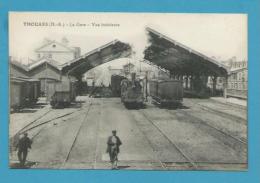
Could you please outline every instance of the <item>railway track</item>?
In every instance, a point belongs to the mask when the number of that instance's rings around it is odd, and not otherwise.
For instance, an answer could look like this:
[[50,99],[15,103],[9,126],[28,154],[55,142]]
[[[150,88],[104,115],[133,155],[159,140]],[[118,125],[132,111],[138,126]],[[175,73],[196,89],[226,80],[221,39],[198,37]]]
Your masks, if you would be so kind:
[[[35,120],[31,123],[27,125],[16,134],[19,134],[24,133],[39,127],[46,124],[54,121],[55,120],[68,116],[74,113],[83,110],[81,109],[74,111],[58,116],[55,117],[45,121],[41,122],[37,124],[37,123],[44,115],[40,117],[36,120]],[[53,111],[51,108],[48,112]]]
[[70,157],[72,151],[75,145],[81,129],[83,125],[83,124],[86,120],[88,116],[90,109],[92,106],[92,102],[90,102],[90,103],[87,110],[85,115],[80,125],[79,124],[79,128],[77,130],[76,134],[72,143],[67,154],[65,159],[63,163],[62,163],[60,168],[64,167],[64,166],[68,161]]
[[[51,112],[51,109],[49,109],[49,110],[37,118],[33,120],[33,121],[29,123],[17,132],[14,136],[10,138],[10,144],[12,144],[12,146],[10,146],[10,150],[11,152],[15,149],[14,148],[18,142],[19,136],[21,134],[28,131],[28,130],[25,129],[28,128],[35,123],[36,123],[46,115],[50,112]],[[33,136],[32,140],[34,138]]]
[[[94,161],[93,165],[93,169],[96,169],[97,167],[98,157],[98,153],[100,149],[100,143],[98,135],[100,134],[100,128],[101,118],[98,119],[100,120],[98,120],[96,125],[97,127],[96,126],[97,131],[96,136],[96,141],[95,145],[96,143],[95,150]],[[103,101],[101,101],[101,105],[99,111],[101,117],[102,115],[102,111]]]
[[247,109],[247,107],[238,105],[239,104],[235,104],[228,102],[224,102],[226,103],[218,101],[217,101],[213,99],[208,99],[213,103],[224,105],[227,105],[231,107],[235,107],[234,108],[246,111]]
[[213,126],[209,124],[205,121],[189,113],[182,110],[183,111],[178,111],[187,116],[189,116],[201,122],[205,125],[209,126],[209,127],[218,131],[224,135],[230,137],[239,142],[246,145],[247,143],[247,142],[232,135],[227,133],[227,132],[222,131],[224,130],[218,129],[218,128]]
[[192,119],[192,121],[190,120],[186,120],[188,121],[195,124],[202,130],[203,130],[210,134],[222,142],[226,145],[236,150],[236,152],[240,152],[242,149],[242,153],[246,154],[247,148],[247,143],[246,141],[232,135],[208,123],[204,120],[200,118],[195,116],[188,111],[180,110],[177,111],[179,112],[175,113],[172,112],[174,111],[168,111],[170,114],[179,116],[178,115],[178,113],[181,114],[187,118]]
[[[169,139],[167,135],[165,135],[161,129],[146,115],[144,111],[140,111],[139,109],[139,111],[144,117],[148,121],[149,121],[152,126],[156,128],[161,135],[177,150],[177,151],[188,161],[183,163],[183,164],[187,163],[191,165],[192,169],[198,169],[198,167],[194,161],[180,148],[177,144],[170,139]],[[165,170],[169,170],[167,169],[171,167],[168,162],[162,162],[159,157],[157,159],[161,165],[161,167]],[[153,148],[152,144],[148,137],[144,134],[144,135],[151,146]],[[152,150],[156,151],[155,149]],[[141,131],[143,132],[142,129]]]
[[[192,104],[196,109],[197,111],[198,109],[202,112],[204,112],[206,111],[212,114],[212,115],[216,115],[221,117],[226,118],[235,122],[242,125],[246,125],[247,121],[244,119],[237,116],[231,115],[221,111],[215,110],[211,108],[195,102],[196,101],[190,101]],[[241,143],[245,145],[247,144],[247,139],[237,137],[230,132],[224,131],[215,126],[214,126],[210,124],[205,120],[200,117],[198,117],[191,113],[184,110],[178,110],[178,112],[195,119],[208,126],[213,129],[217,130],[218,131],[224,135],[232,138]],[[214,101],[216,103],[220,103],[218,102]],[[170,110],[169,112],[171,113]]]
[[[242,124],[246,124],[247,122],[247,120],[239,116],[237,116],[233,114],[229,114],[225,112],[218,110],[212,108],[199,103],[191,100],[188,101],[193,105],[191,106],[196,106],[196,108],[199,108],[204,111],[210,112],[214,114],[216,114],[222,117],[230,119],[234,121]],[[230,105],[230,107],[237,108],[237,109],[243,111],[244,113],[244,109],[238,108]],[[215,101],[212,101],[216,104],[217,104],[224,105]]]
[[[70,115],[83,109],[81,109],[71,112],[58,116],[55,117],[45,121],[38,123],[42,118],[51,112],[55,110],[51,109],[49,109],[49,110],[31,122],[25,126],[20,130],[12,137],[10,139],[10,144],[12,144],[12,146],[10,146],[10,150],[11,152],[15,150],[16,145],[18,142],[18,141],[20,134],[22,134],[26,132],[29,132],[36,129],[38,130],[37,132],[31,135],[31,140],[33,141],[46,127],[45,128],[42,126],[52,122],[56,120]],[[39,130],[36,128],[40,128]]]
[[37,122],[46,115],[53,110],[51,109],[49,109],[49,110],[37,118],[31,122],[29,123],[17,132],[15,135],[23,133],[27,130],[25,129],[31,126],[31,125]]
[[[145,138],[149,144],[151,148],[152,148],[155,153],[156,151],[153,147],[151,140],[149,140],[149,139],[143,131],[144,130],[140,130],[143,134]],[[163,170],[167,170],[166,166],[164,164],[160,159],[159,157],[156,157],[156,161],[158,161],[160,165],[163,169]],[[138,125],[138,124],[136,121],[137,125]],[[156,156],[158,156],[157,154]]]
[[[224,134],[225,135],[230,137],[244,144],[247,144],[246,140],[241,138],[236,137],[233,135],[214,126],[210,124],[205,120],[201,119],[201,118],[196,116],[189,112],[187,112],[184,110],[178,110],[178,112],[182,113],[182,114],[190,117],[195,119],[208,126]],[[220,116],[224,118],[227,118],[233,121],[234,121],[234,119],[233,115],[227,115],[229,114],[222,115],[222,113],[220,112],[215,111],[211,110],[211,108],[205,106],[200,104],[196,103],[193,101],[192,103],[195,107],[196,105],[196,111],[199,108],[201,111],[202,112],[206,111],[211,113],[211,114]],[[243,118],[243,122],[241,122],[239,123],[245,125],[246,123],[246,122]],[[238,116],[235,121],[237,122],[238,119],[241,120]]]

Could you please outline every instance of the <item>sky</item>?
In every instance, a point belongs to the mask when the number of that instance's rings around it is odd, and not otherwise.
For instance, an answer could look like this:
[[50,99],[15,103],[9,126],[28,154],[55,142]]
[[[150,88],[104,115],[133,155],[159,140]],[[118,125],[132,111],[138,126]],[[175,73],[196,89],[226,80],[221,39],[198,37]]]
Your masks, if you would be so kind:
[[[41,46],[45,38],[52,40],[60,41],[64,37],[68,38],[70,46],[76,46],[81,48],[81,53],[84,54],[94,49],[115,39],[128,43],[132,45],[138,59],[143,58],[143,52],[148,43],[145,27],[150,27],[163,34],[185,45],[210,57],[214,57],[220,60],[226,60],[235,56],[239,60],[247,60],[247,14],[197,14],[163,13],[61,13],[11,12],[9,15],[9,55],[26,64],[29,58],[35,59],[34,50]],[[38,25],[43,22],[46,24],[40,26]]]

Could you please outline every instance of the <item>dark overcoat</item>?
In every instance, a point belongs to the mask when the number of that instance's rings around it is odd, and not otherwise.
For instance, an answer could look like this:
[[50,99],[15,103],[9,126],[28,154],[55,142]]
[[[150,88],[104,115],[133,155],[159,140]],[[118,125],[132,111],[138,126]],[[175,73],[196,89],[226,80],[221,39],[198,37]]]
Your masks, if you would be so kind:
[[119,154],[120,150],[119,146],[123,144],[122,143],[119,137],[117,136],[114,137],[117,139],[117,143],[115,144],[112,142],[112,137],[114,136],[109,136],[107,142],[107,152],[106,150],[107,153],[111,152],[111,148],[113,145],[116,145],[117,151]]
[[21,151],[27,151],[29,147],[30,148],[31,148],[32,140],[31,142],[30,138],[26,137],[21,137],[23,138],[19,139],[19,141],[17,145],[18,150]]

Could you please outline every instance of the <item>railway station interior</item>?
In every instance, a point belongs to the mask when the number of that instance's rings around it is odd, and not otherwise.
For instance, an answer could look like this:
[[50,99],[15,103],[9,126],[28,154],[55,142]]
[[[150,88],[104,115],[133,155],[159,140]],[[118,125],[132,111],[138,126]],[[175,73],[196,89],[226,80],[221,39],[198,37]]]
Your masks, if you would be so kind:
[[[228,68],[224,65],[192,49],[177,42],[150,28],[145,28],[149,37],[149,41],[151,42],[150,46],[145,49],[143,62],[154,66],[169,73],[169,78],[175,79],[183,81],[185,92],[188,96],[208,97],[217,95],[217,78],[222,78],[222,95],[226,98],[226,92],[228,76]],[[101,64],[123,57],[129,57],[131,54],[131,50],[130,45],[116,40],[112,42],[113,46],[110,48],[110,43],[94,50],[81,57],[63,65],[62,72],[81,80],[84,73]],[[209,79],[212,83],[212,88],[209,92],[208,84]]]
[[[191,48],[147,26],[145,32],[149,42],[143,52],[144,57],[138,63],[143,64],[156,70],[157,75],[145,69],[136,73],[132,71],[135,65],[130,62],[135,59],[131,45],[119,40],[114,40],[85,54],[79,55],[81,49],[77,48],[73,49],[56,42],[51,42],[46,45],[53,50],[57,46],[72,54],[73,59],[61,64],[56,63],[50,54],[37,64],[27,68],[14,61],[10,61],[10,70],[11,96],[18,96],[24,91],[30,94],[31,99],[27,97],[13,97],[14,104],[27,100],[27,104],[10,109],[10,137],[11,147],[10,164],[11,168],[17,168],[17,161],[13,146],[24,132],[29,133],[29,137],[33,139],[32,149],[28,156],[28,168],[86,169],[110,169],[108,156],[105,152],[107,136],[116,129],[123,143],[119,156],[119,169],[162,170],[203,170],[207,169],[216,170],[243,170],[247,168],[247,111],[246,107],[247,91],[247,82],[244,78],[247,73],[244,68],[233,71],[226,65]],[[98,67],[121,59],[129,59],[129,62],[119,69],[114,69],[109,66],[107,71],[111,71],[111,80],[108,86],[95,83],[95,75],[86,75]],[[164,95],[175,95],[171,100],[163,98]],[[151,85],[153,79],[157,81],[156,86]],[[179,105],[167,105],[172,102],[177,102]],[[241,88],[231,88],[237,83]],[[115,77],[118,73],[125,73],[119,77]],[[129,103],[139,104],[130,107]],[[114,81],[117,85],[112,84],[112,77]],[[64,102],[61,107],[59,101]],[[21,87],[22,83],[27,83]],[[173,89],[178,86],[178,90]],[[123,91],[122,86],[126,87]]]

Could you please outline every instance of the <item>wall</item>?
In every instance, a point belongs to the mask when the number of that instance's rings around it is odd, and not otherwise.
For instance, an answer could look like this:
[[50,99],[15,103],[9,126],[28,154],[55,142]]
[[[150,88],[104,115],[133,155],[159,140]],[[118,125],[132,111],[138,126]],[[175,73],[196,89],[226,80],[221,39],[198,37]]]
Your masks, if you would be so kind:
[[39,79],[42,78],[49,78],[57,80],[60,80],[60,71],[57,69],[47,64],[47,67],[46,64],[44,64],[40,66],[35,68],[30,71],[29,72],[30,77]]
[[247,87],[248,81],[248,71],[247,69],[243,69],[243,70],[236,72],[231,73],[228,78],[228,85],[227,92],[227,96],[234,97],[242,98],[245,99],[247,98],[248,86]]

